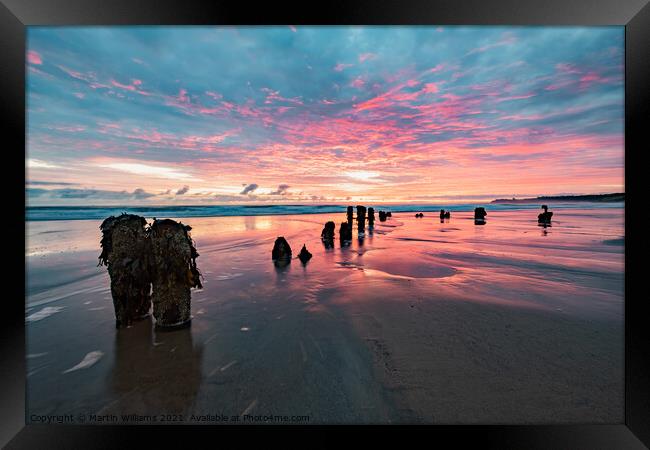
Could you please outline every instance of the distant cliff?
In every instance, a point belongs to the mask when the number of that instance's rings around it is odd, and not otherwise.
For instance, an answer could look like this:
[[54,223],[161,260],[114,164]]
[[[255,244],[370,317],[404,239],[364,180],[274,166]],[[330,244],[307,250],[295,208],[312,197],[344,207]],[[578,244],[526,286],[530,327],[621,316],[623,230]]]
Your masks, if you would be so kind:
[[516,198],[508,199],[497,199],[492,201],[491,203],[539,203],[555,201],[556,202],[625,202],[625,193],[611,193],[609,194],[579,195],[553,196],[542,196],[534,198],[514,199]]

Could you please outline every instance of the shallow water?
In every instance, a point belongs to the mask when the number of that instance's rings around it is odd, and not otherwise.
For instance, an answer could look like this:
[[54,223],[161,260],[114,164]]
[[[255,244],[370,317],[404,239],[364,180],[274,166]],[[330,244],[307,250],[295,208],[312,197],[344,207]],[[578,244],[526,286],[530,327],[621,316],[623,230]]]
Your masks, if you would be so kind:
[[[171,332],[155,332],[149,318],[125,330],[115,330],[107,268],[97,266],[100,220],[27,222],[27,313],[28,414],[181,414],[187,423],[192,414],[273,414],[310,416],[310,423],[385,422],[466,423],[617,422],[623,413],[623,346],[624,214],[622,208],[596,209],[566,209],[556,212],[552,227],[538,227],[535,210],[489,211],[485,226],[475,226],[470,213],[457,212],[442,224],[435,213],[416,220],[413,213],[398,213],[358,240],[356,230],[351,246],[326,249],[319,238],[325,221],[344,222],[345,214],[194,218],[178,219],[192,226],[204,288],[192,293],[192,328]],[[314,256],[305,266],[296,259],[286,268],[276,268],[271,261],[271,249],[276,236],[285,236],[296,255],[304,243]]]

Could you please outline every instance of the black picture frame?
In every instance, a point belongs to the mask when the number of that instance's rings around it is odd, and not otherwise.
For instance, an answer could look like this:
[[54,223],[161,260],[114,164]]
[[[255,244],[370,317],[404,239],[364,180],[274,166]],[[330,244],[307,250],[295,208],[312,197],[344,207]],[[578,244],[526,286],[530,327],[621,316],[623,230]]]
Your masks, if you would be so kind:
[[[8,211],[4,225],[4,237],[13,245],[5,247],[12,260],[9,264],[18,271],[24,255],[24,226],[19,223],[20,214],[25,212],[24,169],[25,130],[25,72],[26,26],[41,25],[216,24],[321,24],[550,25],[624,25],[626,30],[625,83],[625,156],[626,201],[625,216],[625,423],[603,425],[475,426],[408,426],[407,433],[425,434],[425,443],[436,443],[443,438],[455,446],[469,443],[492,448],[566,448],[613,449],[650,447],[650,329],[642,280],[644,269],[641,259],[648,250],[648,234],[641,229],[647,222],[647,205],[643,204],[645,132],[650,129],[650,99],[648,92],[650,69],[650,5],[647,0],[502,0],[498,1],[472,0],[331,1],[308,8],[306,3],[299,5],[269,3],[251,4],[230,1],[198,2],[103,0],[0,0],[0,92],[5,156],[10,164],[2,178]],[[139,427],[119,426],[25,425],[25,333],[24,304],[17,300],[26,293],[17,273],[3,281],[1,340],[2,362],[0,373],[0,444],[9,448],[118,448],[133,445],[136,434],[144,433],[169,445],[198,438],[216,443],[216,435],[233,429],[219,426]],[[284,427],[300,439],[315,426],[295,427]],[[371,431],[381,438],[387,428],[373,426]],[[259,430],[260,427],[233,428],[237,431]]]

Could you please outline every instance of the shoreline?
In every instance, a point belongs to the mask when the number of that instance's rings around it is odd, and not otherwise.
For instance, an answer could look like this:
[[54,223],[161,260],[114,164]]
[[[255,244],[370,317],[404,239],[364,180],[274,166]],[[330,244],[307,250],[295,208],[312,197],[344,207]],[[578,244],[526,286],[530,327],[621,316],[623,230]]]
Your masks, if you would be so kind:
[[[36,222],[78,220],[102,220],[111,215],[118,215],[124,212],[141,215],[150,220],[154,217],[172,217],[179,219],[225,217],[278,216],[332,214],[345,214],[346,205],[243,205],[208,205],[204,206],[194,205],[193,206],[129,207],[68,206],[64,207],[42,206],[26,207],[26,222]],[[396,213],[410,213],[421,212],[437,214],[442,209],[455,213],[472,212],[476,206],[484,206],[488,211],[511,211],[539,209],[543,201],[536,202],[516,201],[518,202],[433,204],[386,204],[366,203],[365,206],[374,206],[375,210],[384,209]],[[551,209],[600,209],[625,208],[625,202],[550,201]]]

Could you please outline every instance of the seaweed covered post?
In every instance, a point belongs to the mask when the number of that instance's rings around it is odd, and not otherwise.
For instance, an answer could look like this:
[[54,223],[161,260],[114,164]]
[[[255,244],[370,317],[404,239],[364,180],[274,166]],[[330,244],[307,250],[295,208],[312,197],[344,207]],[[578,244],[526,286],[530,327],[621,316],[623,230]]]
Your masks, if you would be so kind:
[[385,211],[380,210],[378,213],[380,222],[385,222],[387,217]]
[[196,259],[199,255],[189,234],[191,227],[169,219],[155,220],[150,229],[150,234],[152,257],[151,269],[153,286],[153,307],[157,328],[175,328],[190,324],[191,319],[191,288],[202,288],[200,280],[201,275],[196,265]]
[[148,268],[151,256],[147,231],[145,227],[147,223],[144,217],[125,213],[117,217],[111,216],[104,220],[100,226],[102,234],[101,245],[102,251],[99,257],[99,266],[106,265],[111,279],[111,293],[113,300],[117,328],[127,327],[135,320],[143,318],[147,316],[151,307],[151,280]]
[[292,255],[292,251],[290,246],[283,236],[277,238],[274,244],[272,251],[272,259],[274,263],[277,267],[284,267],[288,265],[291,261]]

